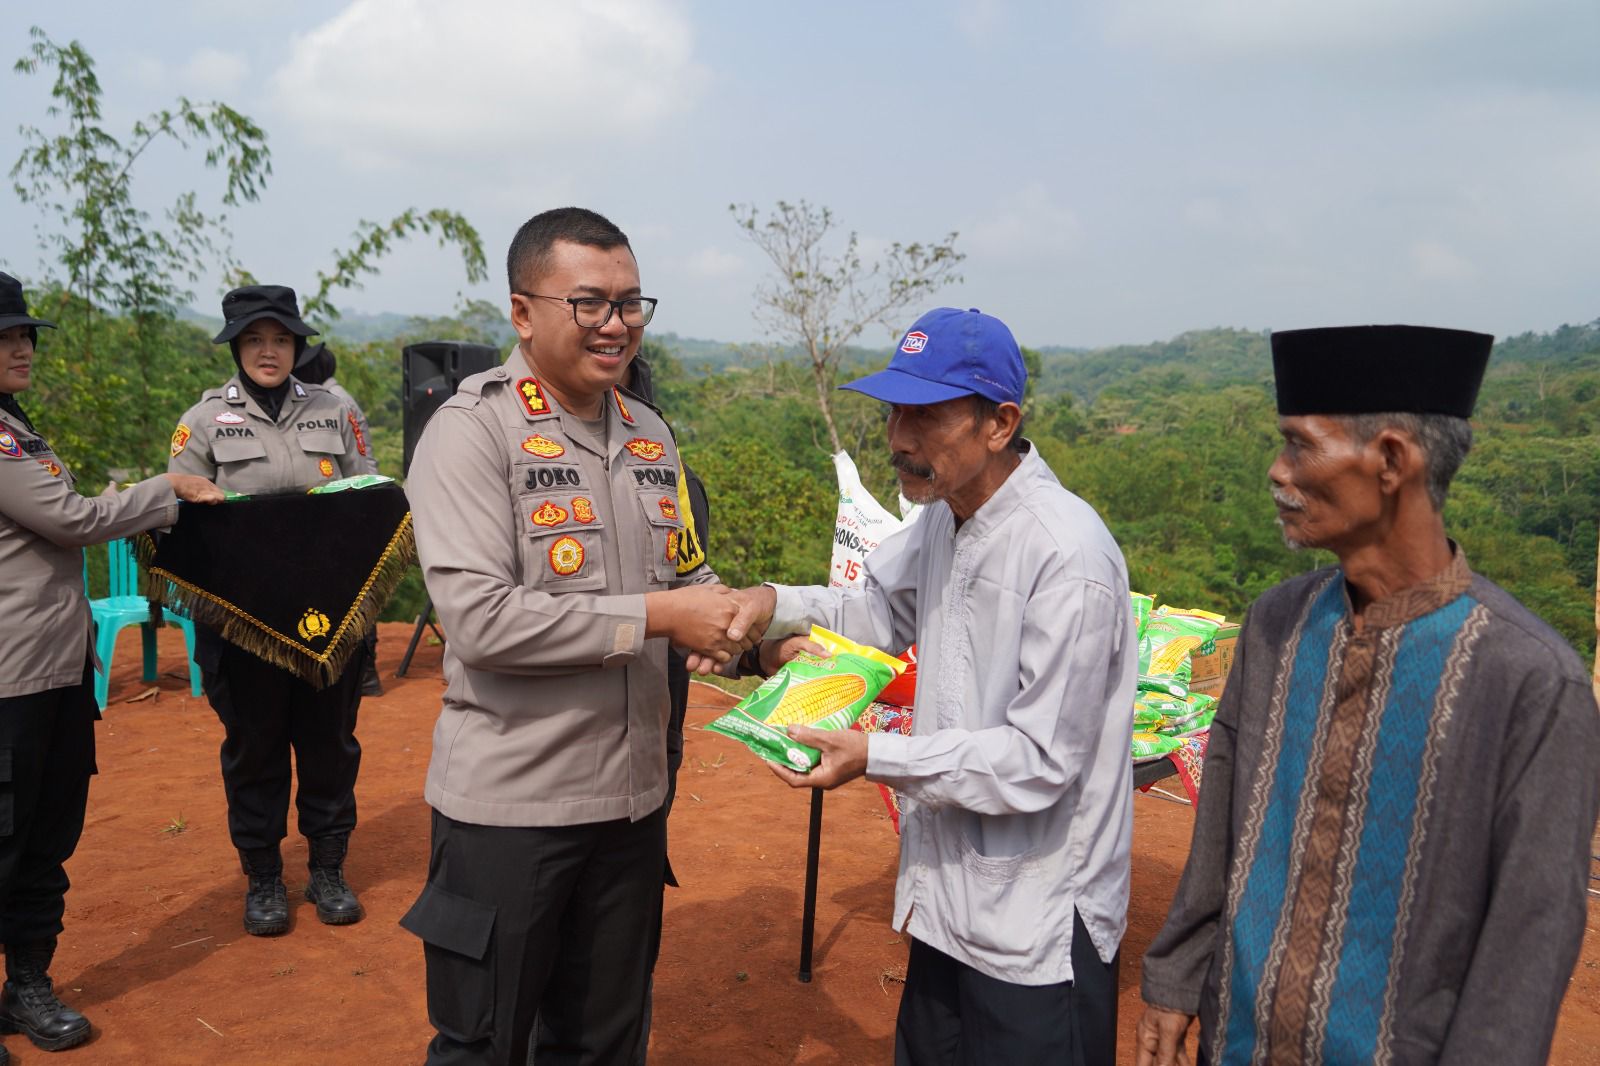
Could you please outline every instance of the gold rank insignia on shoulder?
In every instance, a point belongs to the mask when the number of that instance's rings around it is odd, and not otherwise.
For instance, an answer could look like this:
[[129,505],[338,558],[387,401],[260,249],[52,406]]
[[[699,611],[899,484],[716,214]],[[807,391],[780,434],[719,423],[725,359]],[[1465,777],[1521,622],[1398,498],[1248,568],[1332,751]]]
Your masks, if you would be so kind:
[[672,520],[676,520],[678,516],[677,502],[669,497],[663,496],[658,501],[658,507],[663,517]]
[[619,388],[614,386],[613,391],[619,414],[626,424],[634,425],[634,419],[624,401]]
[[327,615],[312,607],[304,613],[297,626],[297,630],[301,638],[307,641],[326,637],[331,629],[331,623]]
[[526,438],[522,443],[521,448],[528,453],[543,458],[555,458],[564,455],[566,450],[564,446],[541,435],[536,434]]
[[323,477],[331,477],[335,471],[334,465],[330,459],[326,458],[319,459],[318,468]]
[[558,575],[567,576],[577,573],[583,566],[585,554],[582,544],[573,536],[561,536],[549,549],[549,559],[552,570]]
[[595,515],[591,501],[584,497],[575,497],[571,500],[574,519],[581,523],[588,524],[594,522]]
[[547,499],[539,508],[532,512],[530,518],[533,525],[541,527],[553,527],[564,523],[568,517],[568,512]]
[[182,453],[191,437],[191,431],[187,425],[180,423],[176,428],[171,439],[170,452],[171,456],[175,457]]
[[516,392],[528,416],[532,417],[544,415],[550,413],[551,409],[537,380],[531,376],[518,381],[515,386]]
[[636,457],[649,462],[655,462],[662,458],[665,453],[665,449],[663,443],[642,438],[633,438],[624,444],[624,448]]

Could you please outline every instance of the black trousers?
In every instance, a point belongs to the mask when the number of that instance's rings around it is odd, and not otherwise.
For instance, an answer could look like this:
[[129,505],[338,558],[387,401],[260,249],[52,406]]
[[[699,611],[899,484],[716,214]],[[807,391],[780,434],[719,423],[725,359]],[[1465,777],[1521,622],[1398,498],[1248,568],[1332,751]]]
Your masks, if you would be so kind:
[[1075,914],[1071,953],[1074,981],[1042,986],[1024,986],[987,976],[914,938],[896,1026],[895,1066],[1056,1066],[1111,1066],[1115,1061],[1118,959],[1109,964],[1101,962],[1081,920]]
[[438,1033],[428,1047],[428,1066],[525,1066],[537,1015],[539,1023],[538,1066],[626,1066],[637,1049],[648,971],[648,947],[656,934],[664,857],[664,809],[636,822],[621,820],[565,827],[495,827],[463,823],[434,811],[428,884],[401,924],[424,940],[429,1018]]
[[286,834],[291,778],[297,770],[298,788],[295,795],[299,831],[308,838],[348,833],[356,826],[355,786],[362,752],[355,735],[366,649],[360,645],[335,684],[319,691],[294,675],[230,644],[222,644],[216,651],[216,666],[204,674],[206,696],[226,729],[220,757],[232,842],[242,849],[276,847]]
[[83,829],[90,778],[96,772],[94,723],[100,715],[94,698],[92,667],[86,666],[83,680],[77,685],[16,697],[0,698],[0,942],[13,946],[47,941],[60,934],[69,880],[63,865],[74,853]]

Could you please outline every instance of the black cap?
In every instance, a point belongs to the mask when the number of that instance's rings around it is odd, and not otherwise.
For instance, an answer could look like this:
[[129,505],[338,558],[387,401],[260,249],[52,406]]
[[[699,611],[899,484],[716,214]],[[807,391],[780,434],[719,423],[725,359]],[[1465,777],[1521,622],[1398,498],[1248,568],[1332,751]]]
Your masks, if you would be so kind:
[[1467,419],[1472,413],[1494,339],[1491,335],[1459,330],[1403,325],[1370,325],[1282,331],[1271,334],[1278,411],[1281,416],[1362,414],[1388,412],[1448,415]]
[[22,284],[17,279],[8,274],[0,272],[0,330],[21,326],[57,328],[54,323],[28,315]]
[[262,318],[273,319],[298,336],[309,337],[317,333],[301,319],[294,289],[285,286],[253,285],[234,289],[224,296],[222,305],[226,325],[212,341],[218,344],[232,340],[250,324]]

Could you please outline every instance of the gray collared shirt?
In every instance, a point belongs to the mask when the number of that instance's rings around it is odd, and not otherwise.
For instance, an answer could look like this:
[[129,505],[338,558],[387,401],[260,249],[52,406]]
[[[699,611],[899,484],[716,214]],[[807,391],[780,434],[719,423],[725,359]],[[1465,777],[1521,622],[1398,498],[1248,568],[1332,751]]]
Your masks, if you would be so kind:
[[1063,486],[1032,449],[999,489],[959,530],[948,506],[939,502],[876,549],[866,561],[867,583],[861,589],[779,587],[772,635],[801,631],[814,623],[893,651],[918,643],[918,675],[913,735],[871,735],[867,776],[897,789],[902,802],[902,837],[893,926],[988,975],[1018,984],[1039,985],[1070,980],[1073,910],[1080,914],[1101,959],[1111,960],[1125,930],[1132,826],[1131,709],[1137,670],[1137,644],[1122,553],[1095,511]]

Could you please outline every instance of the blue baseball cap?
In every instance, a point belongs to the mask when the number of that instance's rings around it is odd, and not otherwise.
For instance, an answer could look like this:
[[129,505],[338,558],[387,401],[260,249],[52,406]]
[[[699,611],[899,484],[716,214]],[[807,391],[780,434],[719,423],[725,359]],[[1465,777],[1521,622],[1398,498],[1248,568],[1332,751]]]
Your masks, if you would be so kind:
[[998,319],[974,309],[939,308],[923,314],[902,337],[886,369],[840,386],[891,404],[908,405],[930,405],[978,393],[996,403],[1021,404],[1026,384],[1026,371],[1019,348],[1010,330]]

